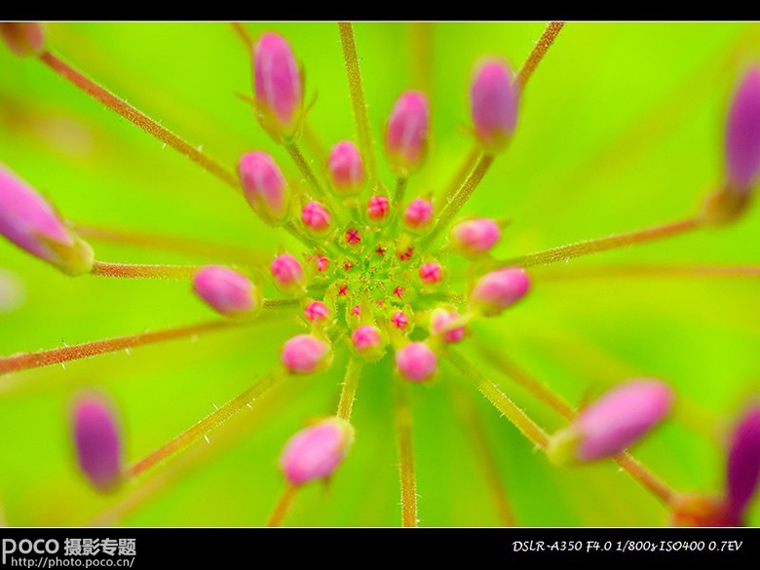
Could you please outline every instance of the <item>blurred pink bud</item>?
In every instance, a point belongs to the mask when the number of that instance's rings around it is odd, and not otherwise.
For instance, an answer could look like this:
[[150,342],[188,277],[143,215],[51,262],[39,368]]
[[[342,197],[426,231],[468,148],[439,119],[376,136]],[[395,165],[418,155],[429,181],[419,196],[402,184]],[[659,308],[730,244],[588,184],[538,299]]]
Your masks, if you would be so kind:
[[381,195],[371,196],[368,202],[367,209],[367,219],[374,223],[380,223],[387,219],[390,209],[389,201],[387,197]]
[[524,297],[530,288],[530,281],[526,273],[520,268],[507,268],[487,273],[478,280],[470,295],[471,306],[486,316],[495,316]]
[[301,219],[305,227],[312,233],[319,236],[326,234],[331,229],[332,221],[332,217],[329,211],[319,202],[313,201],[306,204],[303,208],[301,214]]
[[409,324],[409,319],[407,315],[402,311],[397,311],[391,316],[391,321],[394,326],[400,330],[404,330]]
[[93,486],[100,492],[114,491],[122,481],[122,472],[121,439],[114,412],[104,399],[95,393],[79,397],[73,406],[73,433],[78,463],[80,468]]
[[41,55],[45,49],[45,31],[42,24],[34,22],[4,22],[0,24],[0,35],[10,50],[19,56]]
[[430,111],[427,97],[419,91],[406,91],[395,102],[386,126],[385,141],[385,151],[392,170],[400,176],[406,176],[411,172],[419,167],[424,159],[427,149]]
[[248,278],[226,267],[220,266],[209,266],[203,268],[196,273],[193,280],[193,288],[196,294],[213,309],[219,313],[231,317],[252,315],[261,308],[261,300],[256,287]]
[[352,334],[351,338],[353,346],[356,352],[368,360],[377,360],[385,354],[385,349],[386,343],[380,331],[376,326],[368,325],[362,325],[355,329]]
[[94,253],[88,244],[69,232],[51,205],[46,201],[33,189],[4,166],[0,164],[0,234],[21,248],[42,260],[54,265],[64,273],[74,276],[90,272],[94,261]]
[[475,70],[470,89],[471,111],[476,134],[487,153],[494,154],[504,149],[512,136],[516,123],[517,116],[518,94],[511,77],[511,71],[507,65],[498,59],[489,58],[481,61]]
[[315,255],[308,257],[308,261],[316,266],[317,271],[321,273],[329,269],[330,263],[329,259],[323,255]]
[[311,322],[320,322],[329,318],[331,313],[326,304],[318,301],[312,301],[304,310],[304,315],[307,320]]
[[406,229],[413,232],[418,233],[426,231],[430,226],[433,216],[433,205],[430,201],[420,198],[416,198],[409,203],[403,215],[403,223]]
[[465,329],[464,325],[446,331],[447,325],[460,318],[459,313],[442,308],[437,308],[432,312],[430,321],[431,329],[431,333],[437,335],[441,335],[445,342],[450,343],[457,343],[462,341],[465,335]]
[[285,253],[275,258],[270,267],[272,275],[276,285],[283,293],[290,294],[294,294],[303,290],[305,283],[305,275],[301,263],[292,255]]
[[734,191],[741,194],[748,194],[756,182],[760,168],[760,67],[754,67],[747,72],[735,93],[729,112],[726,136],[726,164],[729,187]]
[[301,485],[316,479],[326,479],[332,475],[348,453],[354,441],[354,430],[350,423],[344,419],[332,417],[297,432],[287,443],[280,458],[279,465],[289,483],[293,485]]
[[464,221],[457,224],[453,227],[450,233],[450,241],[455,251],[467,257],[475,257],[489,251],[499,240],[501,236],[501,231],[498,225],[494,220],[483,218],[478,218]]
[[728,511],[738,526],[743,518],[744,512],[757,490],[760,479],[760,407],[756,406],[744,415],[734,431],[728,457],[727,472],[727,489]]
[[[345,238],[348,245],[353,246],[358,245],[361,241],[361,236],[360,232],[356,229],[350,229],[345,232]],[[349,267],[345,269],[351,269]]]
[[243,155],[239,162],[239,172],[245,196],[249,204],[260,218],[266,223],[273,226],[281,225],[287,220],[290,210],[290,193],[286,180],[274,160],[266,152],[250,152]]
[[443,271],[439,263],[435,262],[430,262],[421,265],[419,268],[418,273],[421,280],[424,284],[432,286],[440,284],[443,278]]
[[335,189],[338,194],[345,196],[359,193],[364,186],[365,180],[363,165],[361,155],[355,145],[349,141],[339,141],[332,149],[328,161],[328,169]]
[[710,527],[739,526],[728,520],[725,502],[723,498],[713,497],[707,497],[699,495],[688,494],[677,496],[671,500],[669,506],[672,513],[670,522],[671,526],[684,527]]
[[672,390],[662,382],[650,379],[637,379],[625,383],[612,389],[582,411],[578,417],[567,427],[556,434],[552,440],[548,453],[552,459],[561,464],[565,463],[590,462],[616,455],[640,439],[670,414],[674,397]]
[[303,110],[303,97],[301,73],[290,47],[285,39],[275,33],[267,33],[262,36],[254,48],[253,58],[256,107],[263,127],[278,141],[292,139],[299,129]]
[[292,374],[308,374],[320,371],[326,368],[329,364],[332,356],[330,346],[325,342],[309,334],[303,334],[292,337],[284,345],[281,354],[281,362]]
[[407,380],[415,383],[430,380],[434,375],[437,369],[437,358],[434,352],[423,342],[412,342],[395,352],[395,362],[401,376]]

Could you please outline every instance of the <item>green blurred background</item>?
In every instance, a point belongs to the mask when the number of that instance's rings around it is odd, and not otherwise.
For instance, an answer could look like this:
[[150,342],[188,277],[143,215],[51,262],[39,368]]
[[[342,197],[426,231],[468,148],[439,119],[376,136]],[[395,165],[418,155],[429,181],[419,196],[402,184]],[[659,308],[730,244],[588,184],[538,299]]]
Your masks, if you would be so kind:
[[[760,53],[760,26],[753,24],[568,23],[526,89],[514,143],[496,162],[466,207],[466,212],[513,219],[496,253],[500,258],[689,216],[720,179],[722,134],[726,103],[739,72]],[[126,525],[263,525],[284,484],[275,464],[284,441],[310,417],[331,413],[339,393],[344,356],[328,374],[295,382],[229,426],[116,496],[101,497],[92,492],[73,465],[67,410],[76,390],[92,386],[112,394],[124,421],[127,460],[137,460],[236,395],[276,364],[281,343],[300,329],[287,321],[113,354],[0,377],[0,504],[8,525],[77,525],[118,504]],[[635,449],[636,455],[677,489],[714,493],[723,485],[725,435],[735,414],[759,386],[760,292],[756,280],[688,278],[543,280],[537,270],[533,295],[516,309],[479,327],[476,333],[576,404],[610,384],[639,374],[665,379],[675,387],[682,402],[673,419]],[[33,59],[19,59],[0,49],[0,160],[49,197],[69,220],[100,226],[158,232],[272,251],[279,243],[300,250],[290,237],[263,226],[241,198],[206,172],[93,101]],[[494,450],[500,478],[519,524],[534,526],[651,526],[665,523],[667,511],[612,462],[568,471],[555,468],[483,399],[446,368],[439,382],[411,390],[421,526],[499,525],[494,499],[452,402],[450,383],[460,384],[470,396]],[[50,44],[63,58],[230,167],[244,150],[265,149],[294,174],[286,155],[269,140],[236,92],[251,92],[250,56],[229,23],[50,23]],[[543,30],[544,23],[433,24],[359,23],[355,28],[371,122],[376,138],[395,98],[409,86],[428,86],[433,107],[433,148],[426,167],[410,180],[410,194],[439,190],[450,180],[469,147],[467,87],[473,63],[483,54],[501,54],[518,69]],[[165,328],[214,318],[190,293],[188,282],[66,277],[5,242],[0,242],[0,268],[22,284],[25,299],[18,309],[0,314],[0,355]],[[300,494],[286,522],[290,525],[397,526],[400,522],[398,473],[391,408],[389,360],[365,368],[354,413],[358,442],[328,489],[312,484]],[[326,145],[355,134],[337,26],[333,23],[247,24],[252,35],[271,30],[285,35],[306,67],[307,97],[317,95],[308,119]],[[732,264],[758,262],[760,212],[755,208],[736,226],[573,261],[562,269],[625,262]],[[94,242],[98,259],[127,262],[204,263],[208,258]],[[562,420],[475,356],[473,360],[548,431],[561,427]],[[416,72],[415,45],[430,37],[429,78]],[[749,523],[760,523],[760,509],[755,508]],[[384,181],[393,179],[383,164]]]

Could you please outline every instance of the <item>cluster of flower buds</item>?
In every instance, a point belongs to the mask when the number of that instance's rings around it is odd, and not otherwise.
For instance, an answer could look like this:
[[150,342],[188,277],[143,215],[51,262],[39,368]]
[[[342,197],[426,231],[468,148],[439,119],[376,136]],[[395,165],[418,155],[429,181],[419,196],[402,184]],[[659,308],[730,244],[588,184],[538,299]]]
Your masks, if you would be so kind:
[[39,55],[43,53],[45,49],[45,30],[42,24],[34,22],[0,22],[0,36],[12,52],[19,56],[26,56]]
[[122,446],[119,427],[112,406],[99,394],[92,393],[83,395],[76,400],[73,407],[73,436],[78,464],[81,470],[94,488],[101,492],[111,492],[118,489],[123,480]]
[[277,34],[267,33],[262,36],[253,48],[253,76],[255,99],[255,106],[258,118],[265,131],[277,142],[288,143],[298,136],[302,125],[304,112],[304,100],[302,72],[287,41]]
[[492,58],[488,58],[481,61],[476,67],[471,84],[470,90],[471,112],[476,136],[486,154],[495,154],[504,150],[510,141],[516,125],[519,94],[518,90],[512,79],[512,74],[508,65],[500,60]]
[[53,265],[66,274],[74,276],[89,273],[93,267],[94,255],[91,247],[68,229],[55,210],[41,195],[5,167],[0,164],[0,234],[21,248],[40,259]]
[[279,461],[280,467],[286,479],[291,485],[299,486],[314,480],[327,480],[340,465],[348,453],[354,441],[354,429],[348,421],[337,417],[330,417],[301,430],[291,437],[285,446]]
[[260,290],[245,276],[226,267],[218,266],[207,266],[198,271],[193,278],[193,289],[198,296],[217,312],[223,315],[231,317],[253,317],[262,309],[262,302]]
[[751,200],[753,188],[757,185],[760,172],[760,67],[753,67],[744,76],[733,97],[728,114],[725,144],[725,182],[723,188],[709,197],[704,212],[708,220],[718,224],[732,222],[743,214]]
[[672,390],[662,382],[651,379],[635,379],[614,388],[584,409],[568,426],[555,434],[546,453],[556,464],[567,465],[591,462],[616,455],[638,441],[670,415],[674,397]]

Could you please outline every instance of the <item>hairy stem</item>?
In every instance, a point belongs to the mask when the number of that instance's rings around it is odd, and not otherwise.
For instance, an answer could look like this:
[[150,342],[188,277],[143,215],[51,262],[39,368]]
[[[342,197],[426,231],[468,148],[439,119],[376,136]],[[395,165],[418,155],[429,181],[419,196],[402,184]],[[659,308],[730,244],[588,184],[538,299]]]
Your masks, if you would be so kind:
[[192,238],[152,234],[119,229],[107,228],[82,224],[73,224],[69,224],[78,235],[85,238],[113,243],[184,253],[218,259],[224,259],[238,261],[242,263],[256,263],[261,262],[266,258],[265,254],[255,252],[248,248],[231,245],[212,243]]
[[200,266],[141,264],[129,264],[99,261],[95,261],[91,270],[91,274],[101,276],[119,278],[175,279],[180,278],[192,278],[198,270],[204,266]]
[[592,267],[575,267],[571,269],[559,268],[552,268],[533,274],[539,279],[548,281],[570,279],[619,278],[656,278],[660,277],[711,278],[760,278],[760,266],[755,265],[739,266],[718,265],[714,266],[682,265],[626,264],[619,265]]
[[403,204],[408,178],[404,177],[398,177],[396,187],[393,196],[392,202],[395,209],[400,212],[403,208]]
[[300,172],[315,192],[316,197],[323,199],[327,196],[325,191],[322,187],[308,162],[295,142],[284,145],[286,149]]
[[54,349],[19,354],[0,358],[0,375],[18,371],[64,363],[70,361],[83,359],[102,354],[120,351],[140,346],[217,331],[264,322],[264,317],[249,321],[219,320],[170,329],[102,340]]
[[543,450],[547,448],[549,441],[547,434],[520,409],[492,382],[481,373],[467,360],[456,351],[449,347],[448,354],[448,360],[459,372],[462,376],[471,381],[480,392],[501,412],[537,447]]
[[582,256],[610,250],[631,245],[650,242],[677,236],[704,227],[704,222],[699,218],[688,218],[688,219],[656,227],[579,242],[521,256],[505,260],[496,261],[492,264],[496,267],[502,267],[515,266],[528,267],[551,264]]
[[401,492],[402,518],[402,527],[416,527],[418,523],[416,486],[414,468],[414,459],[412,425],[412,416],[408,398],[408,387],[400,381],[394,381],[394,403],[396,434],[398,451]]
[[516,81],[521,90],[524,90],[526,84],[552,44],[564,26],[564,22],[551,22],[546,26],[545,30],[518,74]]
[[474,168],[455,194],[445,205],[437,220],[436,225],[430,234],[427,235],[422,241],[423,246],[433,243],[440,233],[446,229],[453,218],[465,204],[472,194],[486,173],[493,162],[494,156],[491,155],[481,154]]
[[351,356],[347,367],[339,402],[337,416],[346,420],[350,420],[351,415],[356,392],[361,375],[363,365],[363,361],[358,356]]
[[277,527],[281,525],[290,508],[292,502],[295,497],[299,487],[292,485],[287,485],[283,491],[270,516],[267,522],[267,527]]
[[274,387],[286,377],[284,370],[277,370],[260,379],[252,386],[201,420],[193,426],[128,468],[128,477],[136,477],[157,464],[180,452],[226,422],[235,415],[253,403],[258,398]]
[[352,23],[340,22],[338,24],[343,51],[356,130],[358,144],[368,175],[368,185],[371,189],[377,180],[377,170],[374,153],[373,143],[359,64]]
[[676,495],[664,482],[643,466],[640,462],[636,460],[626,451],[615,456],[614,460],[637,481],[668,506]]
[[203,153],[197,148],[128,103],[76,70],[48,50],[40,56],[40,60],[59,75],[119,115],[128,120],[143,130],[181,153],[227,184],[237,189],[241,188],[237,176],[220,164]]
[[505,490],[494,453],[483,424],[471,400],[470,396],[456,384],[450,382],[451,392],[451,398],[469,438],[474,455],[482,470],[493,499],[500,520],[503,525],[508,527],[517,526],[517,522]]
[[436,206],[445,206],[451,201],[456,193],[466,180],[473,170],[481,154],[481,148],[475,143],[469,150],[464,160],[444,193],[436,202]]
[[231,26],[243,42],[248,49],[251,50],[253,46],[253,41],[251,36],[249,32],[242,23],[238,22],[231,22]]

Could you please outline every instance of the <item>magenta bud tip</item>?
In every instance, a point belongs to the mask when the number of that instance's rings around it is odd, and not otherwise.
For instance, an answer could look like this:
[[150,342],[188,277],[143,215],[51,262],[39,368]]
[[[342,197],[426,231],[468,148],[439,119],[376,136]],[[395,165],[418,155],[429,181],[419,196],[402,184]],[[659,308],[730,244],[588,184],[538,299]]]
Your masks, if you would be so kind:
[[93,393],[78,398],[73,407],[73,423],[74,439],[78,463],[80,468],[90,482],[98,491],[107,492],[115,490],[122,480],[121,438],[114,411],[102,396]]
[[318,202],[313,201],[306,204],[303,208],[301,214],[301,220],[309,232],[317,236],[322,236],[329,232],[332,226],[332,216],[325,206]]
[[475,257],[488,252],[499,240],[501,236],[501,230],[498,224],[494,220],[483,218],[478,218],[460,222],[452,228],[449,239],[455,251],[467,257]]
[[753,67],[745,74],[735,93],[729,110],[726,135],[726,167],[729,187],[731,191],[745,195],[750,193],[757,180],[760,169],[760,67]]
[[727,470],[727,497],[730,512],[740,519],[757,490],[760,479],[760,407],[756,405],[746,412],[734,430],[728,455]]
[[304,317],[310,322],[315,323],[324,321],[329,318],[331,313],[326,304],[318,301],[314,301],[309,303],[304,310]]
[[302,265],[295,257],[290,254],[285,253],[275,258],[270,265],[270,270],[276,286],[284,293],[289,294],[294,294],[303,290],[306,282],[305,275]]
[[287,220],[290,210],[290,195],[287,183],[281,171],[270,155],[264,152],[256,152],[245,153],[240,159],[238,166],[241,182],[246,199],[258,216],[266,223],[273,226],[280,226]]
[[334,417],[322,421],[299,431],[288,440],[280,458],[279,465],[288,482],[294,485],[302,485],[313,480],[326,479],[331,476],[341,463],[349,451],[354,441],[354,430],[348,421]]
[[518,93],[515,85],[512,80],[511,71],[507,64],[497,59],[488,58],[481,61],[476,67],[471,84],[470,95],[472,117],[476,135],[486,151],[491,154],[497,153],[505,148],[510,140],[516,124],[518,99]]
[[487,273],[478,280],[470,295],[471,306],[486,316],[493,316],[500,313],[523,298],[530,289],[530,281],[526,273],[520,268],[507,268]]
[[355,352],[367,360],[372,361],[377,360],[385,354],[385,349],[386,343],[379,328],[372,325],[361,325],[354,330],[351,337],[351,339]]
[[406,176],[420,166],[425,157],[427,148],[430,116],[429,105],[426,95],[418,91],[406,91],[395,102],[386,126],[385,141],[385,150],[392,170],[400,176]]
[[380,223],[387,219],[390,212],[390,204],[387,197],[381,195],[371,196],[368,202],[367,209],[367,219],[374,223]]
[[220,266],[209,266],[203,268],[196,273],[193,280],[193,288],[196,294],[213,309],[223,315],[232,317],[241,316],[251,316],[261,308],[261,300],[256,287],[248,278],[226,267]]
[[431,328],[431,334],[440,335],[446,343],[457,343],[463,341],[465,334],[465,325],[454,328],[449,328],[448,325],[460,317],[459,313],[442,308],[436,308],[431,314],[430,322]]
[[412,342],[396,351],[395,356],[395,362],[398,370],[401,376],[408,381],[416,383],[428,381],[435,375],[437,368],[437,358],[435,354],[429,346],[423,342]]
[[365,182],[365,177],[361,155],[355,145],[349,141],[339,141],[331,150],[328,162],[328,170],[335,189],[338,194],[344,196],[349,196],[359,193],[363,187]]
[[425,232],[431,225],[433,217],[433,205],[430,201],[420,198],[416,198],[411,201],[404,212],[402,220],[404,227],[408,230],[417,233]]
[[309,334],[302,334],[291,338],[284,345],[281,354],[281,362],[292,374],[311,374],[325,369],[329,364],[332,356],[330,346],[325,342]]

